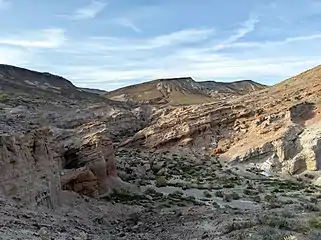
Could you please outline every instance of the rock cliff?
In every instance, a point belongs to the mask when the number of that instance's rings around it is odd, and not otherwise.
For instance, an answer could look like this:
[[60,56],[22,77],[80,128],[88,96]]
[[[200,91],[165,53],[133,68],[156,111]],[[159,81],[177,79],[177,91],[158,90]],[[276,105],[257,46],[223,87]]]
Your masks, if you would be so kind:
[[57,198],[60,187],[60,162],[61,158],[51,149],[48,130],[40,130],[24,134],[2,135],[0,137],[0,174],[1,194],[15,200],[22,205],[44,205],[52,208],[57,206],[58,202]]

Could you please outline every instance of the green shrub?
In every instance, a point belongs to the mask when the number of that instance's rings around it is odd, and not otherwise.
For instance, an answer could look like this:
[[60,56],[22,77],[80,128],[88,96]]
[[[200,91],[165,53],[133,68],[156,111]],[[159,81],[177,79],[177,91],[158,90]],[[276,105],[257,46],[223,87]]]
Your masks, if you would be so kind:
[[156,179],[156,187],[165,187],[167,184],[166,178],[163,176],[158,176]]
[[4,93],[0,93],[0,101],[4,101],[9,99],[9,95]]
[[316,217],[309,220],[309,226],[314,229],[321,229],[321,216],[317,217]]

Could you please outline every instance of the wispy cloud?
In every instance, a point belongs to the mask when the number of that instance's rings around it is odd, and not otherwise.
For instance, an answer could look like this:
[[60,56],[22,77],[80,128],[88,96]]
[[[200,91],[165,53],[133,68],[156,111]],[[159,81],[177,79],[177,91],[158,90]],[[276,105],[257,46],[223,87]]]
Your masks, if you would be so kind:
[[170,47],[177,47],[181,45],[186,45],[198,43],[201,43],[209,39],[215,35],[215,30],[213,29],[201,28],[203,29],[186,29],[165,34],[149,38],[129,38],[107,37],[91,37],[84,39],[80,41],[73,42],[68,49],[62,49],[63,52],[76,53],[74,54],[97,53],[101,53],[105,51],[110,52],[125,51],[129,52],[138,51],[156,51],[161,48]]
[[102,11],[103,11],[107,4],[108,3],[104,2],[93,0],[89,5],[82,7],[76,10],[70,17],[70,19],[75,20],[82,20],[94,18]]
[[66,39],[65,36],[64,31],[63,29],[55,28],[49,28],[51,29],[46,29],[39,32],[35,31],[22,33],[18,34],[13,34],[6,36],[1,36],[0,39],[0,45],[16,46],[20,47],[31,48],[56,48],[62,45]]
[[203,41],[207,39],[215,33],[214,29],[185,29],[179,31],[164,35],[158,36],[154,38],[149,40],[149,42],[150,46],[154,46],[155,47],[172,45],[179,44],[188,43],[199,42]]
[[116,20],[115,18],[115,23],[119,25],[124,27],[129,28],[132,30],[136,32],[141,32],[141,30],[138,26],[137,27],[131,19],[127,18],[117,18]]
[[5,10],[9,8],[11,3],[12,2],[10,2],[7,0],[0,0],[0,10]]
[[213,50],[221,50],[229,46],[253,31],[254,30],[256,25],[259,21],[257,17],[252,16],[246,21],[245,21],[239,29],[237,29],[235,33],[222,42],[218,44],[213,47]]
[[298,42],[316,40],[321,39],[321,34],[313,34],[311,35],[298,36],[292,37],[288,37],[284,39],[275,41],[271,41],[251,42],[252,41],[244,42],[236,42],[232,44],[225,46],[227,48],[256,48],[261,47],[259,48],[275,46],[280,45],[283,45]]

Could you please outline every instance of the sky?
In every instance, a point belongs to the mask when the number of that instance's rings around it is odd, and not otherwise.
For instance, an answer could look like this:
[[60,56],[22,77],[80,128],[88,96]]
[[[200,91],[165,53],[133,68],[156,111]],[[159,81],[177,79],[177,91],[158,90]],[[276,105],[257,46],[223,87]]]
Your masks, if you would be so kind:
[[148,0],[0,0],[0,63],[13,65],[60,75],[72,81],[76,86],[111,90],[128,85],[159,78],[190,76],[197,80],[233,81],[243,79],[249,79],[270,85],[274,84],[314,66],[321,64],[321,0]]

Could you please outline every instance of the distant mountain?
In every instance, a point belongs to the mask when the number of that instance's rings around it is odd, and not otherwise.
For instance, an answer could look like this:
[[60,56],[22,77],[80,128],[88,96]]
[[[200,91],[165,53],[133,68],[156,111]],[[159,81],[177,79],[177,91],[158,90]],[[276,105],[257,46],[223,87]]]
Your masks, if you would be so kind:
[[110,99],[120,101],[135,101],[156,104],[182,105],[189,104],[197,104],[211,102],[227,97],[233,97],[246,94],[250,92],[266,88],[267,86],[260,84],[250,80],[244,80],[230,83],[210,81],[198,82],[190,77],[181,77],[183,78],[159,79],[122,88],[106,93],[105,96]]

